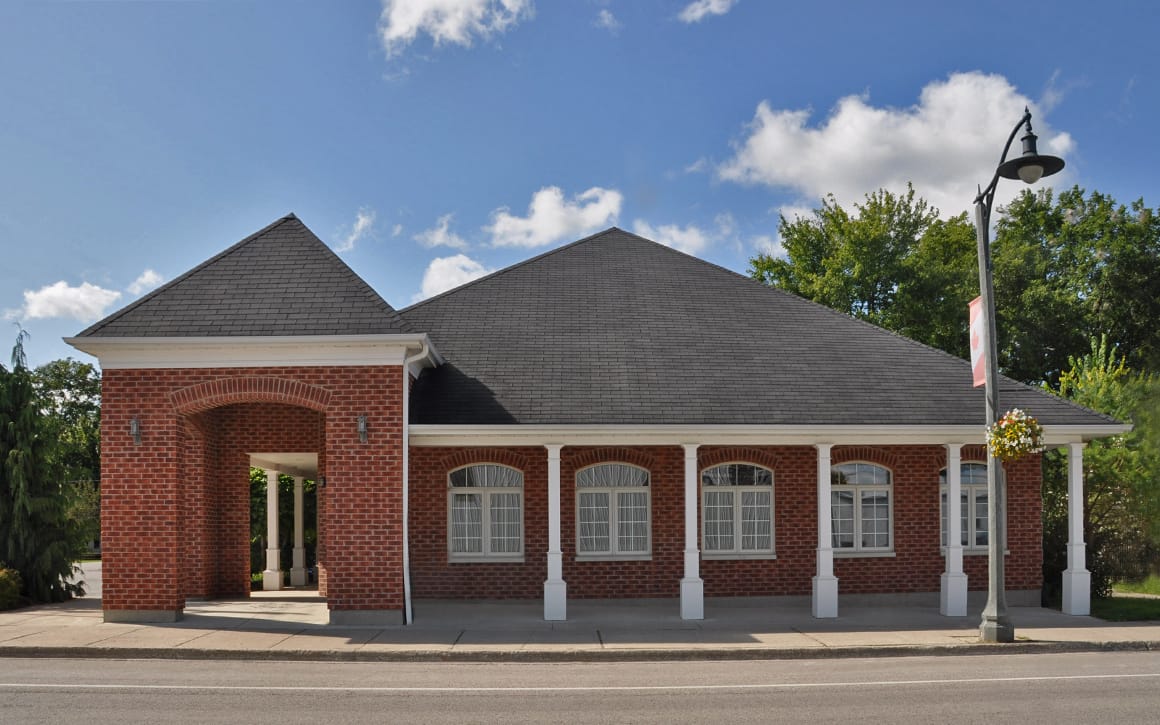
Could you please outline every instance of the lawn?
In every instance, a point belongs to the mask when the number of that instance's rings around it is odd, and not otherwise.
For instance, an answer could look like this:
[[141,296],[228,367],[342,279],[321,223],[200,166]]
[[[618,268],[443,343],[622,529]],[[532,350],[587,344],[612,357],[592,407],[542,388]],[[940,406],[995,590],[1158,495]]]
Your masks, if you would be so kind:
[[1142,598],[1112,597],[1108,598],[1093,598],[1091,604],[1091,615],[1095,617],[1109,621],[1137,621],[1160,620],[1160,599]]
[[1154,574],[1141,581],[1137,582],[1119,582],[1113,585],[1113,591],[1120,592],[1150,594],[1160,596],[1160,576]]

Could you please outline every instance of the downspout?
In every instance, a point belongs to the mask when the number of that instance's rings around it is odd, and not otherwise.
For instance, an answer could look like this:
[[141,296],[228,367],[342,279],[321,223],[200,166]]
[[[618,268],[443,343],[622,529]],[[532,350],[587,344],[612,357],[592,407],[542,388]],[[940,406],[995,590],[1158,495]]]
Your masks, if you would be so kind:
[[409,552],[409,414],[410,382],[410,365],[423,359],[429,354],[429,345],[427,339],[423,337],[421,350],[413,356],[405,358],[403,367],[402,414],[402,545],[404,604],[404,624],[409,624],[413,622]]

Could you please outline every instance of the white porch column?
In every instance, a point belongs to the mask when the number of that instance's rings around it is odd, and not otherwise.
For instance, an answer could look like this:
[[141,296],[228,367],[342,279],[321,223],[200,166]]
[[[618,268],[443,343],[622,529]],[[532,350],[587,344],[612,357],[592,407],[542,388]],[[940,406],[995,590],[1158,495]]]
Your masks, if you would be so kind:
[[945,550],[945,571],[940,578],[940,615],[958,617],[967,615],[967,601],[968,579],[963,570],[961,509],[961,443],[946,444],[947,454],[947,494],[945,512],[947,519],[946,533],[947,539]]
[[263,573],[263,590],[274,591],[281,589],[282,575],[280,568],[279,528],[278,513],[279,509],[278,494],[278,472],[273,470],[266,470],[267,486],[267,534],[266,567]]
[[1068,455],[1068,521],[1067,568],[1063,574],[1063,596],[1062,609],[1064,613],[1072,615],[1090,615],[1090,573],[1086,568],[1086,547],[1083,536],[1084,512],[1085,497],[1083,487],[1083,443],[1070,443]]
[[561,522],[561,452],[563,444],[546,444],[548,462],[549,548],[547,554],[547,578],[544,584],[544,619],[550,621],[566,621],[567,587],[562,575]]
[[698,480],[699,476],[697,454],[698,444],[682,444],[684,451],[684,516],[685,536],[684,559],[684,575],[680,584],[680,608],[681,618],[687,620],[700,620],[704,618],[704,591],[703,580],[699,577],[698,518]]
[[292,557],[292,567],[290,573],[290,585],[296,587],[306,585],[306,579],[304,533],[304,478],[297,475],[294,479],[294,545]]
[[817,501],[818,523],[817,572],[812,581],[812,613],[815,618],[834,618],[838,616],[838,580],[833,573],[832,527],[831,512],[831,454],[832,444],[817,444]]

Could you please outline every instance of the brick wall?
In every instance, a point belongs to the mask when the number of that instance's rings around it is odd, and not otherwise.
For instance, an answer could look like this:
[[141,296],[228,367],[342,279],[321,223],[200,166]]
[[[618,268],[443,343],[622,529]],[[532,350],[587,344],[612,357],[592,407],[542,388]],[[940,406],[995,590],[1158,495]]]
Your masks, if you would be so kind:
[[[458,449],[413,447],[410,454],[412,587],[415,597],[466,598],[537,598],[542,596],[547,546],[547,457],[543,447]],[[623,448],[564,447],[561,456],[561,546],[569,598],[640,597],[677,597],[683,569],[683,449],[673,446]],[[703,447],[698,449],[698,470],[724,462],[753,462],[774,470],[776,559],[744,560],[702,559],[701,570],[706,596],[809,595],[816,564],[816,449],[808,446],[760,447]],[[894,556],[881,558],[838,558],[834,563],[841,593],[936,592],[946,564],[939,547],[939,471],[946,466],[946,451],[940,446],[834,447],[831,462],[869,461],[893,470]],[[524,502],[525,558],[523,563],[449,563],[447,553],[447,473],[469,463],[503,463],[525,472]],[[651,471],[652,557],[647,561],[581,561],[576,558],[575,472],[588,464],[618,461],[641,466]],[[1037,456],[1009,467],[1007,588],[1038,589],[1041,582],[1040,468]],[[986,556],[965,556],[971,589],[986,589]],[[982,453],[981,447],[965,447],[962,460],[976,460]]]
[[[320,491],[320,575],[331,609],[402,609],[401,512],[401,367],[363,366],[359,367],[295,367],[252,369],[106,370],[103,377],[102,444],[102,537],[104,564],[104,607],[108,610],[181,610],[186,596],[243,595],[249,588],[249,452],[316,452],[328,486]],[[355,418],[368,416],[368,443],[359,441]],[[129,420],[139,419],[143,438],[138,446],[129,435]]]

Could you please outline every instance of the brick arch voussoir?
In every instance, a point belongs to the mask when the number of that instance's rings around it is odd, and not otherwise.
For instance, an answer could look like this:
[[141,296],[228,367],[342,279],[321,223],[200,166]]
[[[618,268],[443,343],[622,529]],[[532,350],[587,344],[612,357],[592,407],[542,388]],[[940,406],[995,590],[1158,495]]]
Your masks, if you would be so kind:
[[468,465],[481,464],[496,464],[508,466],[526,473],[533,464],[527,456],[503,448],[468,448],[458,450],[439,460],[437,464],[438,470],[449,472]]
[[842,446],[833,448],[831,455],[831,464],[836,465],[844,463],[859,461],[877,464],[892,470],[898,470],[900,462],[896,455],[888,449],[874,446]]
[[776,472],[780,457],[774,452],[767,449],[751,447],[719,447],[698,456],[698,468],[702,470],[726,463],[750,463],[762,466]]
[[177,413],[184,415],[190,415],[229,405],[249,403],[276,403],[303,407],[325,413],[330,402],[331,394],[327,389],[296,380],[271,376],[231,376],[216,379],[177,390],[170,394],[170,401]]
[[635,448],[623,447],[603,447],[578,452],[568,458],[568,448],[563,448],[563,453],[571,467],[577,470],[600,463],[627,463],[651,471],[655,468],[657,462],[654,456]]

